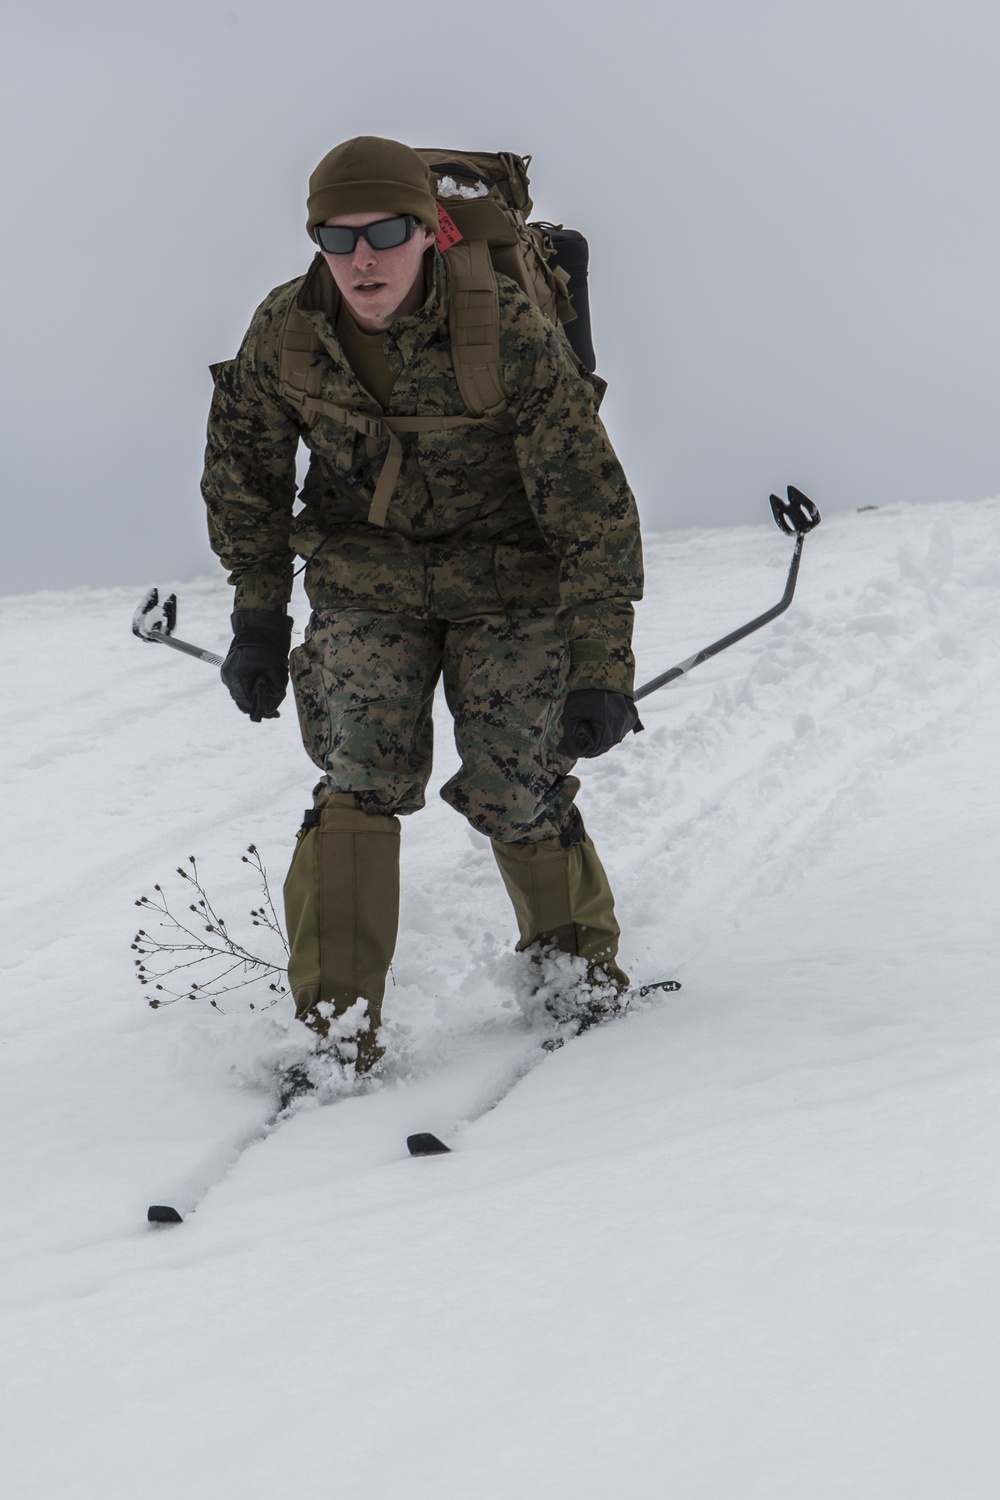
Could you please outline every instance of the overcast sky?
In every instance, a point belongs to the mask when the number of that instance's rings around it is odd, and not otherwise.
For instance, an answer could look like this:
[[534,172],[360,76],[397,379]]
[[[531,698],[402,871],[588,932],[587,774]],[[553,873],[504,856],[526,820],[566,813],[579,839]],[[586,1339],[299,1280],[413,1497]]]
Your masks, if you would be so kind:
[[573,225],[590,238],[593,322],[600,371],[611,383],[604,414],[650,530],[766,519],[768,491],[793,481],[828,511],[901,500],[972,499],[1000,493],[997,416],[1000,8],[986,0],[603,0],[511,0],[502,7],[447,0],[362,7],[299,0],[5,1],[0,8],[0,115],[4,131],[2,269],[6,293],[0,458],[4,507],[0,592],[179,580],[212,570],[198,489],[212,362],[233,354],[257,302],[309,264],[303,207],[309,171],[334,143],[361,132],[394,136],[414,144],[532,152],[536,216]]

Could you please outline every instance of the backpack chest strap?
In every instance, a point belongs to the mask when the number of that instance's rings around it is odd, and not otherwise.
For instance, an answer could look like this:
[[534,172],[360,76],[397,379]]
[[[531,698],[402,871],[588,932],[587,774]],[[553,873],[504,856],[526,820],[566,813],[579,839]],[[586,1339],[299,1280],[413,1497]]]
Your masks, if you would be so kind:
[[499,418],[482,418],[465,415],[443,416],[376,416],[356,411],[305,393],[286,383],[282,387],[282,395],[298,409],[308,426],[315,417],[322,415],[353,428],[368,439],[388,438],[389,448],[377,481],[367,520],[372,525],[384,527],[391,498],[402,466],[403,452],[400,435],[411,433],[425,433],[472,425],[485,425],[496,431],[509,432],[513,422]]

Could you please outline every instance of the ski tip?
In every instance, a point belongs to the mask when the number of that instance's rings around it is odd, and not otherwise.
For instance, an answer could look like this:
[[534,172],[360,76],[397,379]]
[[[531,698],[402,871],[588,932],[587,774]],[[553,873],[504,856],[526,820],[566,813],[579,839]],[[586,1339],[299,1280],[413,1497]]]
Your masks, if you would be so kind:
[[407,1147],[410,1155],[416,1157],[430,1156],[450,1153],[450,1148],[431,1133],[416,1133],[407,1137]]
[[656,991],[674,993],[681,990],[682,986],[679,980],[664,980],[660,981],[654,981],[638,987],[638,993],[641,998]]
[[152,1224],[161,1224],[182,1223],[183,1219],[176,1209],[168,1205],[150,1205],[147,1211],[147,1221]]

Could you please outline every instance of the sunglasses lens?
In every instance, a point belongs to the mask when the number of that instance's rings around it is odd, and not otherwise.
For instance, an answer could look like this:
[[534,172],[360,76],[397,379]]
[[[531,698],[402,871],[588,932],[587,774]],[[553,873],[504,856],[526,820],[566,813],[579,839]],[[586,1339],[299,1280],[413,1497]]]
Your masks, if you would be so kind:
[[325,226],[321,225],[316,227],[317,240],[321,248],[329,253],[338,254],[348,254],[353,251],[356,241],[356,231],[342,226]]
[[343,226],[316,225],[317,242],[324,251],[338,255],[353,253],[359,237],[363,236],[375,250],[385,250],[399,246],[411,238],[417,222],[411,215],[401,215],[374,223],[361,229],[356,229]]
[[382,250],[397,247],[409,239],[412,233],[410,216],[398,216],[386,220],[380,221],[366,227],[364,234],[374,249]]

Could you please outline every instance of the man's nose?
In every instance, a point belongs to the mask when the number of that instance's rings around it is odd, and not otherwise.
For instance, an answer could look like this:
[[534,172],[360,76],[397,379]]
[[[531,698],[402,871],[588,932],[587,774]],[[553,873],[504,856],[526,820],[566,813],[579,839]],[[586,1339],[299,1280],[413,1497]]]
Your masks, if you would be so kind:
[[352,263],[357,269],[367,269],[375,264],[376,256],[372,248],[364,236],[359,236],[355,248]]

